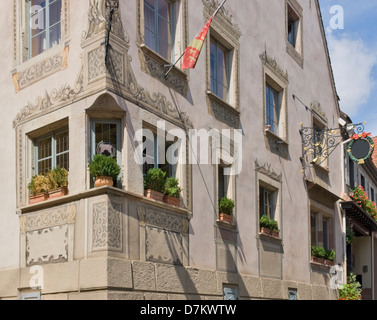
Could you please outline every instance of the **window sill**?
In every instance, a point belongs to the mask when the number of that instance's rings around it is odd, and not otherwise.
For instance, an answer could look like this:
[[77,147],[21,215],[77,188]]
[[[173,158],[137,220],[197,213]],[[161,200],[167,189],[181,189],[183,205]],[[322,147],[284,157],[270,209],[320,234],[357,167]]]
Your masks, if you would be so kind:
[[216,222],[218,226],[226,229],[232,230],[236,230],[237,227],[233,221],[233,223],[229,223],[221,220],[219,219],[217,219]]
[[216,95],[209,91],[207,91],[207,101],[209,109],[209,113],[213,116],[218,120],[232,127],[237,128],[239,127],[240,119],[240,112],[235,108],[220,98]]
[[334,267],[334,261],[324,260],[324,262],[318,262],[313,260],[313,257],[310,262],[310,265],[315,268],[322,269],[330,269],[333,265]]
[[140,49],[142,53],[142,71],[159,80],[182,95],[186,97],[188,90],[188,77],[186,72],[175,66],[174,65],[167,77],[165,76],[169,69],[171,64],[172,63],[168,61],[156,52],[144,45],[140,45]]
[[317,170],[317,169],[327,174],[331,173],[330,172],[329,168],[326,165],[326,167],[319,164],[313,163],[314,168]]
[[282,239],[279,234],[279,237],[277,237],[260,232],[259,234],[259,238],[262,240],[264,240],[272,242],[281,244],[282,243]]
[[286,50],[288,54],[292,57],[301,68],[303,68],[304,64],[304,60],[302,56],[297,50],[296,48],[292,46],[292,44],[287,41],[289,40],[286,40]]
[[269,130],[265,130],[265,134],[267,138],[273,140],[278,144],[282,144],[286,147],[288,147],[288,142],[282,138],[278,136]]

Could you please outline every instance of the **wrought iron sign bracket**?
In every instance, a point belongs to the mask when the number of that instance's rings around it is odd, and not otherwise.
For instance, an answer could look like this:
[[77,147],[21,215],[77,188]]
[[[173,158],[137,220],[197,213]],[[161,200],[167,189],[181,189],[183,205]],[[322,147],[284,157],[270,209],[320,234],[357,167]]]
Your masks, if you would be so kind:
[[340,128],[335,128],[331,129],[326,127],[321,128],[311,127],[304,127],[302,123],[301,126],[300,133],[302,141],[302,154],[301,161],[303,170],[308,167],[310,167],[323,164],[340,144],[345,140],[349,139],[352,134],[350,136],[350,131],[354,131],[355,134],[361,134],[364,130],[365,121],[364,123],[354,124],[348,124]]

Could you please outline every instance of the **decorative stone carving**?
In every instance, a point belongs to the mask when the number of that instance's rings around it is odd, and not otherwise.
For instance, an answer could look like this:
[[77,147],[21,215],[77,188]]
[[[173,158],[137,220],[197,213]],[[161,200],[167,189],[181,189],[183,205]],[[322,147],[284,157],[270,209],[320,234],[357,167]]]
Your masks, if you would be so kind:
[[275,59],[272,58],[268,56],[266,52],[262,52],[259,56],[262,61],[262,63],[270,68],[282,81],[287,82],[288,82],[288,72],[283,70],[278,64]]
[[218,120],[232,127],[237,128],[239,127],[240,121],[240,113],[231,106],[222,101],[210,93],[207,93],[207,103],[209,106],[210,115],[211,114]]
[[277,174],[272,168],[271,170],[271,165],[266,163],[263,165],[259,165],[257,160],[255,160],[255,170],[260,173],[261,173],[274,180],[280,183],[282,182],[282,174]]
[[318,101],[314,101],[310,104],[310,108],[315,114],[319,116],[322,121],[326,124],[328,123],[328,119],[325,112],[323,111],[319,102]]
[[105,9],[105,0],[89,0],[88,21],[88,25],[87,30],[83,35],[83,40],[87,39],[92,36],[97,34],[102,31],[105,30],[106,26]]
[[122,229],[121,208],[121,204],[115,204],[108,206],[108,202],[101,202],[93,205],[93,210],[92,214],[93,224],[92,246],[93,250],[109,250],[122,251]]
[[30,103],[19,112],[15,119],[13,123],[14,128],[21,122],[37,114],[45,112],[52,109],[60,104],[64,103],[67,104],[73,100],[82,90],[83,86],[83,76],[82,71],[74,87],[67,85],[62,86],[59,90],[55,89],[49,93],[46,91],[45,95],[38,97],[35,104]]

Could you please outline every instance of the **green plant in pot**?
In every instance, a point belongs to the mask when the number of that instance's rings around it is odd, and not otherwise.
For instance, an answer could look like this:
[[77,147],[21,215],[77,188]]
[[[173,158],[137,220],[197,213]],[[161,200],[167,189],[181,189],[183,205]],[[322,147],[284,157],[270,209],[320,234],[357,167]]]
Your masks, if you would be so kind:
[[235,202],[232,200],[226,197],[224,197],[220,199],[219,206],[219,216],[221,221],[224,221],[229,223],[233,223],[233,210],[235,206]]
[[268,217],[268,216],[264,214],[260,218],[260,225],[261,233],[268,235],[274,236],[275,237],[279,237],[279,229],[277,221]]
[[325,258],[326,254],[326,251],[323,247],[319,246],[312,246],[311,249],[311,253],[313,262],[322,263],[324,263]]
[[95,155],[89,167],[90,174],[95,178],[95,187],[108,186],[114,186],[114,180],[116,180],[121,170],[120,166],[117,163],[116,159],[109,157],[105,155]]
[[152,199],[162,202],[164,197],[165,189],[166,176],[166,172],[165,172],[158,168],[153,168],[148,170],[144,177],[144,184],[145,196]]
[[46,176],[49,186],[49,198],[54,198],[62,196],[67,194],[68,192],[68,171],[64,168],[57,166],[56,168],[49,170]]
[[179,180],[174,177],[170,177],[166,179],[165,184],[165,189],[164,202],[177,206],[180,206],[180,195],[182,191],[182,190],[179,185]]
[[29,200],[29,204],[34,204],[48,199],[49,186],[49,182],[46,176],[41,174],[32,177],[32,179],[28,186],[28,187],[30,194]]

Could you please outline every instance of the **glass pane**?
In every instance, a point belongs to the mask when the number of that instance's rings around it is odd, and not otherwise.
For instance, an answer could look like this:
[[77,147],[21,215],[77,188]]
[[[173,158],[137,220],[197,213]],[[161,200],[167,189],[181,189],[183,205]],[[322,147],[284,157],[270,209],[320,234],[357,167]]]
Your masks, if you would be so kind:
[[64,168],[69,171],[69,153],[65,153],[56,157],[56,165],[62,168]]
[[160,16],[161,17],[166,19],[167,21],[168,19],[170,14],[169,12],[170,8],[169,1],[165,0],[158,0],[158,12]]
[[32,57],[33,57],[41,53],[46,50],[47,46],[46,32],[42,32],[42,33],[38,35],[32,39]]
[[44,159],[52,156],[51,138],[47,138],[38,142],[37,149],[38,147],[38,159]]
[[69,150],[69,137],[68,132],[66,132],[56,135],[56,153],[59,154]]
[[36,7],[31,7],[30,18],[30,25],[32,38],[33,37],[46,29],[46,23],[45,25],[46,19],[46,11],[45,9],[40,7],[41,6],[34,6]]
[[50,157],[49,159],[43,160],[38,162],[38,174],[43,174],[47,173],[51,168],[52,170],[52,160]]
[[50,3],[49,10],[49,25],[50,27],[60,22],[61,18],[61,0],[55,0],[54,2]]

